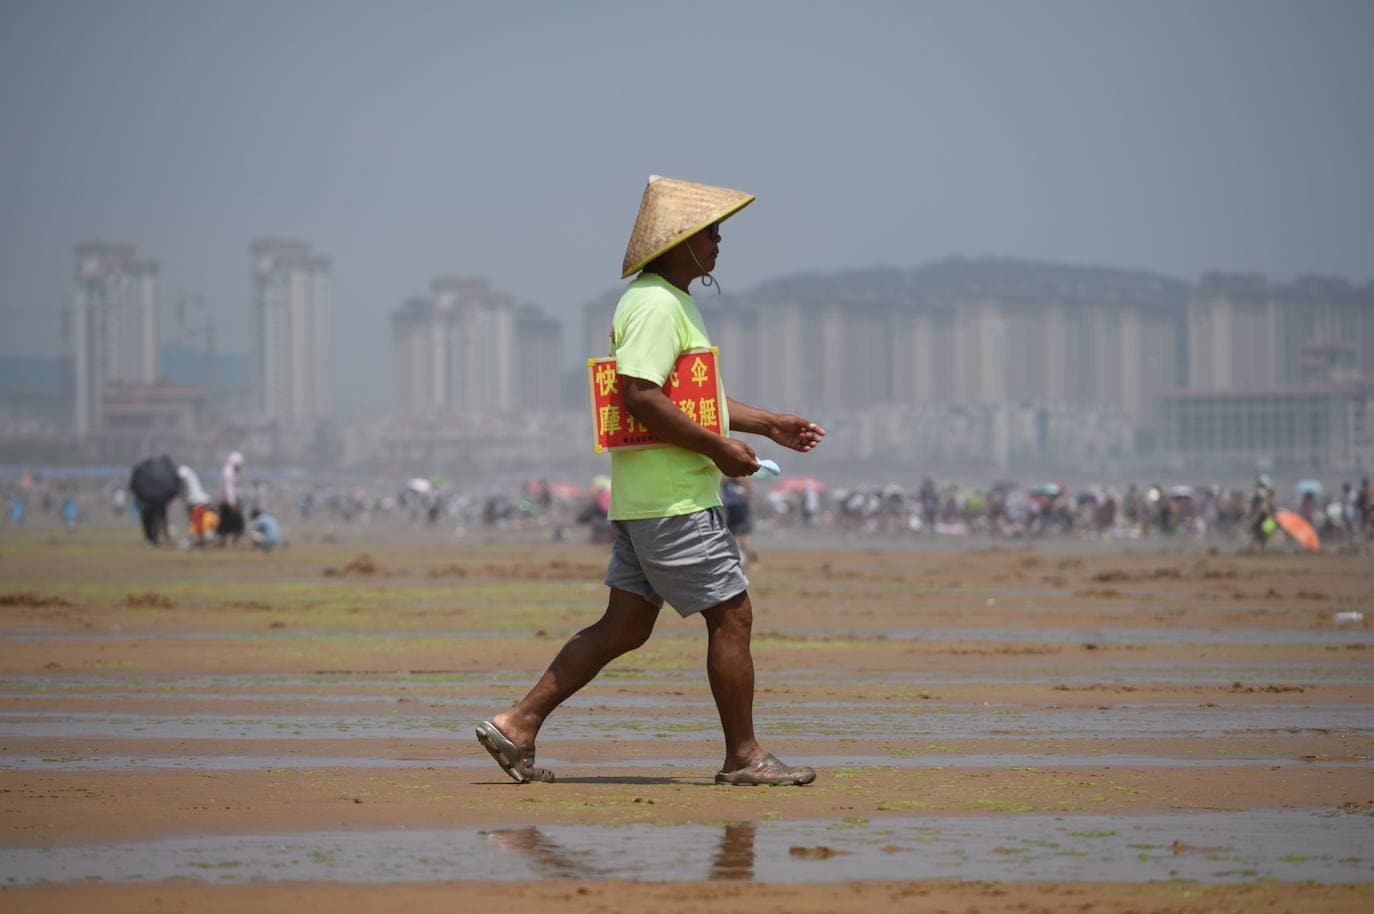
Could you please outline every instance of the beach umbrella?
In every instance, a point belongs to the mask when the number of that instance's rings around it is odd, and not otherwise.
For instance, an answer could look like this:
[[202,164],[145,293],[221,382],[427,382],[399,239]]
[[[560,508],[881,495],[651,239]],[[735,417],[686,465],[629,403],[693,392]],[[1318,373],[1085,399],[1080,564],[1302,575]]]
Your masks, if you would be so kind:
[[417,477],[409,480],[407,484],[407,489],[421,495],[428,494],[434,491],[434,485],[430,480]]
[[145,458],[133,467],[128,488],[140,501],[153,504],[163,504],[172,500],[179,493],[180,481],[175,462],[167,455]]
[[1300,498],[1310,493],[1315,496],[1321,496],[1324,492],[1324,487],[1320,481],[1313,479],[1304,479],[1297,482],[1296,489],[1297,494]]
[[1035,485],[1032,489],[1032,494],[1039,496],[1057,497],[1062,491],[1060,484],[1055,483],[1042,483]]
[[772,491],[781,493],[802,492],[809,488],[813,488],[817,493],[826,491],[826,486],[821,482],[813,477],[805,476],[793,476],[781,480],[773,487]]
[[1319,537],[1316,532],[1306,520],[1296,513],[1285,510],[1280,510],[1275,515],[1275,519],[1280,527],[1299,544],[1309,551],[1317,551],[1320,547]]
[[1193,498],[1195,493],[1192,486],[1184,485],[1176,485],[1169,488],[1168,492],[1169,498],[1180,499],[1189,499]]

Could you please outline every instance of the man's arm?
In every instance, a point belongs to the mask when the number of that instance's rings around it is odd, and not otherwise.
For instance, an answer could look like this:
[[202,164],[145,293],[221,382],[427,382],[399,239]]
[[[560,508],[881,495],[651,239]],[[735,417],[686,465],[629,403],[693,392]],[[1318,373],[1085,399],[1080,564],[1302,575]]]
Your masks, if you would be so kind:
[[825,430],[813,422],[792,414],[777,414],[727,397],[731,430],[766,436],[778,444],[803,453],[813,450],[825,435]]
[[759,466],[755,453],[749,445],[740,440],[721,436],[699,425],[688,417],[669,399],[660,386],[651,381],[624,375],[618,375],[624,394],[623,401],[627,410],[659,440],[702,454],[712,460],[724,475],[731,477],[748,476],[758,470]]

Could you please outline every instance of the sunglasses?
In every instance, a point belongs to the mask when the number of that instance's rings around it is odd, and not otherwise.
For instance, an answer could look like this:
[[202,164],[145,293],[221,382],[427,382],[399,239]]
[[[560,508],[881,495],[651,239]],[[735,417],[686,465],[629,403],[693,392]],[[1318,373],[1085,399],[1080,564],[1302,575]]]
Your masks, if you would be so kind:
[[720,229],[720,223],[716,222],[705,227],[702,231],[705,234],[714,241],[718,242],[721,240]]

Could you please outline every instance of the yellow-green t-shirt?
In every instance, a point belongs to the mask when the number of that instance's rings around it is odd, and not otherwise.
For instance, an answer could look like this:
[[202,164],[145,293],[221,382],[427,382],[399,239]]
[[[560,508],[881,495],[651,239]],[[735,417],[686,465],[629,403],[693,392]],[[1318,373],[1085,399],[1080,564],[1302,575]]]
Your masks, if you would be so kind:
[[[617,305],[611,331],[611,354],[616,360],[618,373],[663,385],[682,352],[711,347],[701,315],[691,296],[675,287],[655,273],[644,272],[630,284]],[[628,520],[681,515],[721,505],[718,490],[721,474],[709,457],[672,445],[612,451],[612,492],[609,519]],[[722,383],[720,414],[722,430],[730,426]]]

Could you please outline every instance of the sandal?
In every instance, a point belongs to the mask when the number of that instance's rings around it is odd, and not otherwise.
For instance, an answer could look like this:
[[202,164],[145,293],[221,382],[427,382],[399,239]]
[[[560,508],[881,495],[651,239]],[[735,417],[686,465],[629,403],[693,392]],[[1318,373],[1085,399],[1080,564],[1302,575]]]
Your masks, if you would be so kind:
[[790,766],[783,763],[770,753],[752,765],[731,772],[719,771],[715,776],[715,783],[742,786],[799,786],[808,784],[815,780],[816,774],[815,770],[808,766]]
[[535,752],[533,747],[523,748],[517,746],[488,719],[476,726],[476,735],[479,742],[497,762],[517,783],[542,782],[554,782],[555,776],[552,771],[534,766]]

